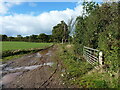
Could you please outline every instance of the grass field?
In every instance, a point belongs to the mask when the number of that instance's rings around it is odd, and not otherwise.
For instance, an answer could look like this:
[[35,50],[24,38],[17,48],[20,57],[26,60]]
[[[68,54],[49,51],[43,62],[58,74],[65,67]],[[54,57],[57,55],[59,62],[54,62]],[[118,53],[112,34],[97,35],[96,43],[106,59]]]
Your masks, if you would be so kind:
[[[16,42],[16,41],[11,41],[11,42],[10,41],[3,41],[3,42],[0,42],[0,45],[2,43],[2,51],[7,51],[7,50],[17,50],[17,49],[21,49],[22,50],[22,49],[30,49],[30,48],[43,48],[53,44],[51,43]],[[1,46],[1,45],[0,46]]]

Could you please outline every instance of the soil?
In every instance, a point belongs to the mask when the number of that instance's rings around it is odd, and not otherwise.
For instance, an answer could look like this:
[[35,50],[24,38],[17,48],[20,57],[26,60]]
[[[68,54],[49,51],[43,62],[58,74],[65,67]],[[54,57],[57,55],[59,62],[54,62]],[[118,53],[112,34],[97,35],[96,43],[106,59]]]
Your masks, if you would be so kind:
[[[53,46],[49,48],[36,53],[31,54],[23,56],[23,57],[13,60],[7,61],[9,62],[3,63],[5,64],[2,71],[3,71],[3,78],[1,79],[3,88],[65,88],[67,87],[63,82],[60,75],[60,72],[63,71],[62,64],[58,58],[56,57],[56,53],[55,53],[57,49],[57,46],[53,45],[55,46]],[[27,69],[30,68],[32,69]]]

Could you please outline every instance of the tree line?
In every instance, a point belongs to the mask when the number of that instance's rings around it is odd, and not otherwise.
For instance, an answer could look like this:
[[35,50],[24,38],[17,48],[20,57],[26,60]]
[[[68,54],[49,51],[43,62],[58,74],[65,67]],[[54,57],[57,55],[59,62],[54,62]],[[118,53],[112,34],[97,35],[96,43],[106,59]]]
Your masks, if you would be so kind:
[[19,41],[32,42],[52,42],[53,40],[52,39],[52,35],[47,35],[44,33],[42,33],[38,35],[32,35],[23,37],[22,35],[17,35],[17,37],[10,36],[10,37],[6,35],[0,35],[1,39],[1,41]]

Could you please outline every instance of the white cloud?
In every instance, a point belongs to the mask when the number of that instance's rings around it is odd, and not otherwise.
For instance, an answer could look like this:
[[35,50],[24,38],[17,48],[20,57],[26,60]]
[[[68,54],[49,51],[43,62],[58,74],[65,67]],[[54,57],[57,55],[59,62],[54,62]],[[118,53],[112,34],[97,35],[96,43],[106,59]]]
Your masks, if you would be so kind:
[[2,14],[2,15],[7,13],[8,9],[5,4],[6,3],[0,2],[0,14]]
[[8,13],[9,8],[10,8],[14,5],[18,5],[22,3],[20,2],[4,2],[0,1],[0,15],[3,15]]
[[20,14],[15,14],[11,16],[0,16],[0,20],[2,20],[2,34],[12,35],[14,36],[19,34],[24,35],[38,34],[43,33],[50,34],[52,30],[52,27],[59,23],[60,23],[61,20],[64,20],[67,24],[69,18],[70,19],[71,17],[75,17],[80,15],[82,11],[82,7],[83,6],[79,5],[77,6],[73,9],[66,8],[68,9],[61,11],[52,11],[43,13],[37,16],[30,15]]

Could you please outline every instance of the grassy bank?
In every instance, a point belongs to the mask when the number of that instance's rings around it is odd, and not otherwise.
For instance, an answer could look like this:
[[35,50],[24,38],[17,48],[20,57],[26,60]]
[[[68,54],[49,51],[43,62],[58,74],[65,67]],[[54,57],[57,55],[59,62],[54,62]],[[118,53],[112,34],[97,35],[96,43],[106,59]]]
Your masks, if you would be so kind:
[[65,72],[62,72],[63,81],[66,82],[64,83],[71,87],[84,88],[117,88],[118,86],[118,74],[116,73],[114,73],[114,75],[107,71],[103,68],[99,68],[98,70],[96,69],[87,62],[81,57],[79,55],[75,55],[73,45],[58,45],[59,49],[57,53],[58,53],[58,57],[60,58],[63,63],[64,69],[65,67]]

